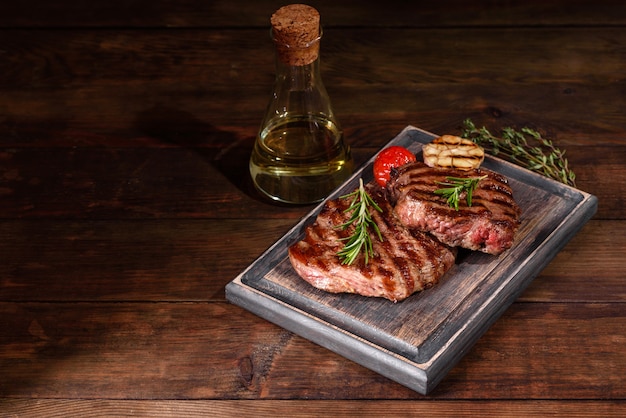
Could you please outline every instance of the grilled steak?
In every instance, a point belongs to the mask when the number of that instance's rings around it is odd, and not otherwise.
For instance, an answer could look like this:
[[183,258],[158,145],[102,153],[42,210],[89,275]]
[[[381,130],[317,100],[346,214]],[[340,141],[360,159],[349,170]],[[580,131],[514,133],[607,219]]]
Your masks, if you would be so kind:
[[[452,169],[432,168],[419,161],[398,168],[392,175],[387,187],[397,217],[407,226],[428,232],[447,245],[466,248],[496,255],[511,247],[519,222],[520,210],[513,197],[511,189],[505,177],[484,168],[463,171]],[[481,180],[473,194],[472,205],[468,206],[465,200],[465,194],[461,195],[458,211],[448,205],[445,198],[434,193],[436,189],[443,188],[435,182],[445,182],[447,176],[464,178],[482,176],[486,174],[487,178]]]
[[395,216],[383,189],[374,184],[369,184],[365,187],[370,195],[383,211],[371,210],[372,217],[379,227],[383,238],[382,243],[373,232],[372,241],[375,254],[366,265],[362,254],[350,265],[343,265],[337,254],[346,243],[340,239],[350,236],[354,229],[350,227],[345,230],[336,228],[349,219],[351,213],[344,213],[350,203],[350,199],[338,199],[327,202],[314,223],[306,228],[304,239],[289,248],[289,258],[296,272],[306,281],[315,287],[333,293],[354,293],[366,296],[383,297],[395,302],[402,300],[414,293],[434,285],[454,263],[456,252],[441,243],[428,234],[404,227]]

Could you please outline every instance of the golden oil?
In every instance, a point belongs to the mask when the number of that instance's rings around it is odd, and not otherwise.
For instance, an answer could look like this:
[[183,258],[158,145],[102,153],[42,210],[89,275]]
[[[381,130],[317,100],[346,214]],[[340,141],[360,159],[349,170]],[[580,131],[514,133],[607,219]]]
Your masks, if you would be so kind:
[[250,161],[250,172],[256,188],[272,199],[287,203],[312,203],[322,200],[333,190],[349,177],[353,169],[353,164],[349,148],[344,145],[339,127],[330,119],[322,117],[301,115],[293,117],[276,118],[275,124],[266,125],[259,133]]

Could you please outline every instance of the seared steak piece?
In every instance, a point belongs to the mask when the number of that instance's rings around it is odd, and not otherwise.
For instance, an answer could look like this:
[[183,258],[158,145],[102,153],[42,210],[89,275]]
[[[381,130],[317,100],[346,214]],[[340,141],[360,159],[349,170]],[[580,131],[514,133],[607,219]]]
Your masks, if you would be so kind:
[[[398,168],[392,175],[387,187],[396,215],[404,225],[430,233],[443,243],[496,255],[511,247],[519,224],[520,210],[513,197],[512,191],[506,178],[499,174],[483,168],[464,171],[454,169],[432,168],[421,162],[415,162]],[[465,192],[461,196],[458,211],[448,205],[445,197],[434,194],[435,190],[444,187],[436,182],[446,182],[446,177],[456,177],[463,178],[484,176],[489,176],[480,181],[473,195],[471,206],[467,206]]]
[[406,298],[415,292],[428,288],[435,284],[454,263],[456,252],[425,233],[407,228],[398,221],[387,199],[386,192],[376,184],[367,184],[366,190],[384,212],[379,212],[371,208],[372,217],[378,226],[383,238],[382,243],[374,231],[370,231],[375,254],[366,266],[362,252],[351,265],[343,265],[337,254],[346,243],[340,239],[350,236],[354,229],[352,226],[345,230],[336,228],[349,220],[350,214],[344,212],[349,206],[351,199],[338,199],[330,201],[325,205],[314,223],[306,228],[304,239],[290,247],[288,252],[291,263],[298,274],[306,281],[315,287],[333,293],[356,293],[364,296],[383,297],[395,302]]

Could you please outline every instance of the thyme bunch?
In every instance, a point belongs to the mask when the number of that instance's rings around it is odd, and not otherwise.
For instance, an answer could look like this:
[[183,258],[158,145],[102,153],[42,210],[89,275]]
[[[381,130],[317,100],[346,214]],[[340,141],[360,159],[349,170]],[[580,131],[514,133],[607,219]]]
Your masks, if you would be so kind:
[[487,152],[534,171],[571,186],[575,186],[575,175],[568,165],[568,161],[565,157],[565,152],[554,146],[551,140],[542,137],[540,133],[528,127],[523,127],[518,131],[509,127],[504,127],[500,137],[494,135],[484,127],[478,129],[470,119],[466,119],[463,123],[462,137],[470,139],[477,144],[483,147]]

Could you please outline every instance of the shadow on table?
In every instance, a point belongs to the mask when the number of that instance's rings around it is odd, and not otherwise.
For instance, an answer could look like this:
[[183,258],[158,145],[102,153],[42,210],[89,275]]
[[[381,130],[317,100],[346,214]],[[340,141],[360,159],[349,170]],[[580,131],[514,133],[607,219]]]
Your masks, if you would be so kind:
[[135,122],[135,128],[140,132],[165,144],[193,150],[220,172],[226,179],[243,193],[256,200],[265,200],[255,189],[249,175],[248,164],[254,141],[254,137],[247,137],[243,138],[233,132],[221,130],[189,113],[175,109],[161,106],[156,106],[139,114]]

